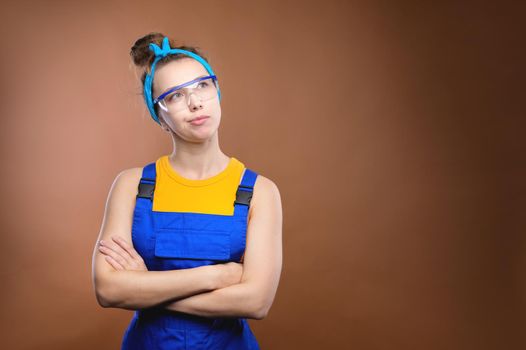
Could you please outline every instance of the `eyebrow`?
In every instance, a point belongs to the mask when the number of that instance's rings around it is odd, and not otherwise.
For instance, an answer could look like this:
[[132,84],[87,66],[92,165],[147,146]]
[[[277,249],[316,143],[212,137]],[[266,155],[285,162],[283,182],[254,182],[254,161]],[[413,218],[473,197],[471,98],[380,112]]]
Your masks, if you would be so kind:
[[204,74],[199,76],[198,76],[189,81],[186,82],[181,84],[171,86],[162,91],[160,95],[159,96],[163,95],[163,94],[177,86],[182,85],[188,82],[204,77],[209,76],[209,74]]

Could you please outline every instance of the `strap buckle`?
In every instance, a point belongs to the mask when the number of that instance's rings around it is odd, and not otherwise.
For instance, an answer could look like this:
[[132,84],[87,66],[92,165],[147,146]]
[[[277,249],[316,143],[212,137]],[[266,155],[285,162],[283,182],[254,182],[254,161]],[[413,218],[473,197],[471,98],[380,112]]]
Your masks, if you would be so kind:
[[[143,178],[142,177],[138,186],[138,193],[135,198],[147,198],[151,200],[153,200],[153,196],[155,187],[155,179]],[[143,182],[143,180],[150,181],[154,182],[153,183]]]
[[[239,185],[237,190],[236,193],[236,200],[234,201],[234,205],[237,204],[249,206],[253,193],[253,189],[254,188],[245,186]],[[249,189],[251,190],[249,191],[245,190],[242,188]]]

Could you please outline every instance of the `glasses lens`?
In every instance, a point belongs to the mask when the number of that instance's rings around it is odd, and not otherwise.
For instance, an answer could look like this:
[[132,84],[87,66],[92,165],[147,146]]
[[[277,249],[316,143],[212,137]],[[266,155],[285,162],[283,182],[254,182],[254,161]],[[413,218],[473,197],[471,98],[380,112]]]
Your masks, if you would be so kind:
[[187,99],[190,94],[194,94],[200,101],[205,101],[217,96],[217,89],[213,78],[208,78],[196,82],[188,86],[171,92],[162,99],[159,103],[164,110],[171,112],[176,112],[187,107]]

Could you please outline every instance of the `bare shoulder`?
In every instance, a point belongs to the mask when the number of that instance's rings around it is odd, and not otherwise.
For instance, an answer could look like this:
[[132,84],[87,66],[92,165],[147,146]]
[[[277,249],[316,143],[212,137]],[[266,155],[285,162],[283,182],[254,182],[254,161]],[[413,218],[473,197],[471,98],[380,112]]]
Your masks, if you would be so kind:
[[267,195],[279,195],[279,191],[278,187],[275,182],[270,179],[267,177],[258,174],[257,178],[256,176],[256,181],[254,185],[254,196],[256,191],[263,193]]
[[114,204],[120,205],[124,201],[128,201],[133,198],[135,198],[137,191],[139,182],[142,175],[142,168],[129,168],[131,169],[126,169],[117,174],[112,184],[108,195],[107,204],[110,205]]
[[142,169],[143,168],[139,167],[132,168],[126,169],[122,171],[116,176],[113,186],[126,187],[126,188],[135,186],[136,187],[138,186],[140,179],[142,175]]
[[267,208],[272,210],[281,212],[281,197],[279,189],[276,183],[267,177],[262,175],[258,174],[256,181],[254,185],[253,195],[250,203],[249,216],[252,216],[255,210],[261,210],[258,208]]

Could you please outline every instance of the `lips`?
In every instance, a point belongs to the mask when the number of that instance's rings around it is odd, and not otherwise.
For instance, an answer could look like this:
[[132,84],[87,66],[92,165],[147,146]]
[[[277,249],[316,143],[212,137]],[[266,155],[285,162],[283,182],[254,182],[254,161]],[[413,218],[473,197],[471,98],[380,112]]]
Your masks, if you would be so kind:
[[188,121],[191,122],[207,118],[209,118],[209,116],[206,116],[202,115],[204,116],[199,116],[194,118]]

